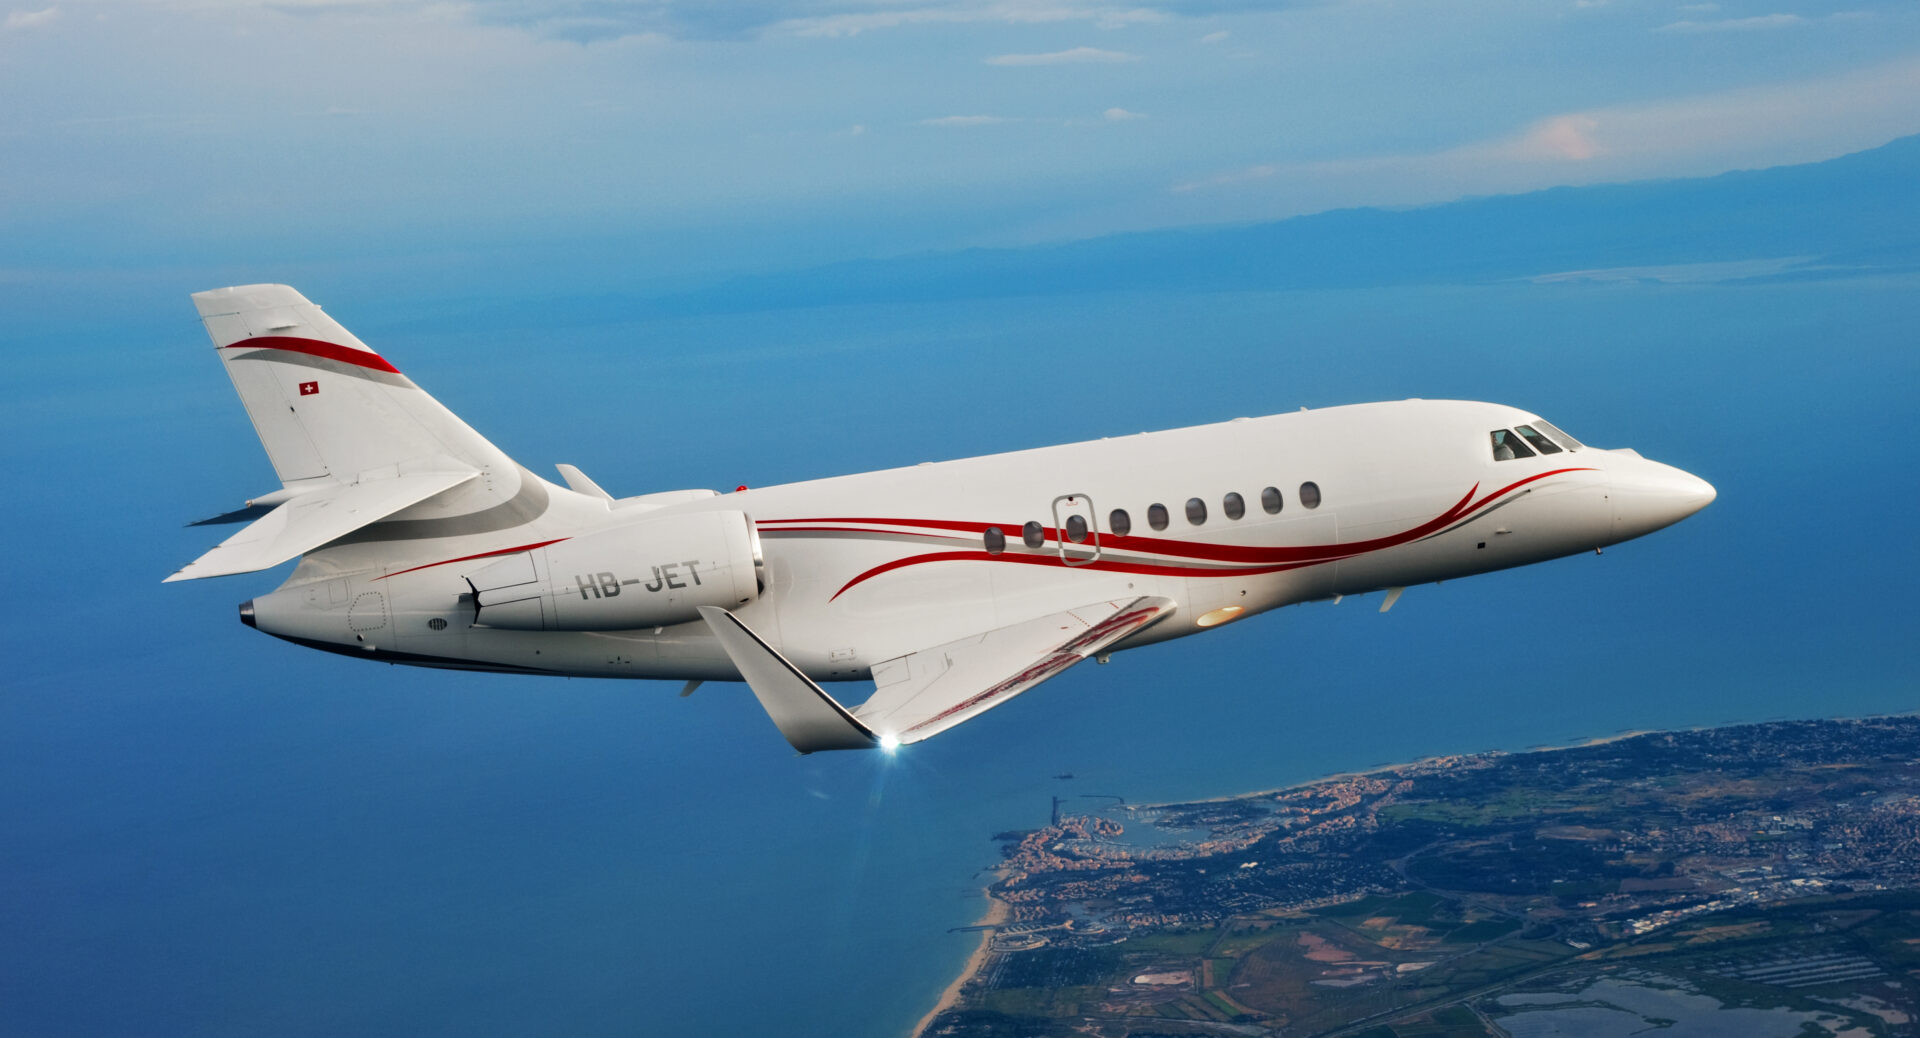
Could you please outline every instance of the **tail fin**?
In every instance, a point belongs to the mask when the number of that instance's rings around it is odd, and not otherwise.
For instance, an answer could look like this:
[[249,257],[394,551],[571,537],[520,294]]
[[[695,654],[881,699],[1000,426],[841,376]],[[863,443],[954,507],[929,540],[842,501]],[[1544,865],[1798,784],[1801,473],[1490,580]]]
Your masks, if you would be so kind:
[[190,579],[264,569],[324,545],[352,540],[413,540],[485,533],[521,525],[545,512],[548,485],[523,469],[295,290],[285,285],[251,285],[194,293],[194,303],[284,488],[256,501],[278,507],[168,580]]
[[478,469],[511,469],[512,461],[293,288],[282,285],[250,285],[195,293],[192,299],[284,487],[326,478],[345,485],[403,462],[444,456]]

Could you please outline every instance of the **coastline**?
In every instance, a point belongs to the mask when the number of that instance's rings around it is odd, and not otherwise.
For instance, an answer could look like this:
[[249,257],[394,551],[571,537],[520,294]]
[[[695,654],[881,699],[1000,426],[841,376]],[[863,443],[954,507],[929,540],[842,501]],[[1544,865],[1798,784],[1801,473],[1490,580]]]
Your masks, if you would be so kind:
[[1493,750],[1459,754],[1440,754],[1409,761],[1377,765],[1369,768],[1341,771],[1273,788],[1194,799],[1130,805],[1134,809],[1150,810],[1193,804],[1206,804],[1272,796],[1326,783],[1368,777],[1445,760],[1480,756],[1486,754],[1515,755],[1536,752],[1547,752],[1597,746],[1670,730],[1664,729],[1629,729],[1617,733],[1561,744],[1542,744],[1515,751]]
[[[916,1023],[909,1033],[912,1038],[922,1038],[929,1026],[943,1013],[954,1007],[958,1003],[963,988],[978,975],[987,960],[992,941],[997,930],[982,930],[979,944],[957,976],[942,993],[934,1007]],[[994,926],[1004,923],[1011,914],[1010,906],[996,898],[990,892],[986,893],[989,903],[986,914],[973,925]]]

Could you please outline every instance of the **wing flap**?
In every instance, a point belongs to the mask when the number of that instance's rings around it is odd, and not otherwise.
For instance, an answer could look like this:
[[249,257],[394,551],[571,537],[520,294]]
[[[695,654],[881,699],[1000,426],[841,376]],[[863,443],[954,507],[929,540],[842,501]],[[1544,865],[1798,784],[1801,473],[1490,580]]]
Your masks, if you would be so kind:
[[165,582],[220,576],[267,569],[479,476],[478,470],[462,466],[375,478],[303,492],[282,503],[168,578]]
[[874,666],[876,693],[852,712],[854,717],[882,738],[903,744],[920,741],[970,719],[1047,680],[1126,637],[1148,627],[1173,612],[1176,603],[1167,598],[1146,596],[1091,604],[951,642]]

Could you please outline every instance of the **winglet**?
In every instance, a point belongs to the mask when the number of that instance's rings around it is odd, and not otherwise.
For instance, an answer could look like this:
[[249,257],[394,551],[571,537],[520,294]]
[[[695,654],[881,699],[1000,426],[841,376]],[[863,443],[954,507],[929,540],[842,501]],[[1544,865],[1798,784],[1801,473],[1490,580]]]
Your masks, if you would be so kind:
[[729,611],[716,606],[702,606],[699,612],[768,714],[790,744],[802,754],[825,750],[876,748],[880,745],[879,737]]

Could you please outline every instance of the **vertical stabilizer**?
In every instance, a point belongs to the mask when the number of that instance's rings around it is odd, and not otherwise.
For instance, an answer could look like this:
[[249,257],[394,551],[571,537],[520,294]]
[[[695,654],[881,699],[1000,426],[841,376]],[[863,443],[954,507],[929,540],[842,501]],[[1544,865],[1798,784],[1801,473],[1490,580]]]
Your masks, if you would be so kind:
[[556,495],[571,496],[522,468],[298,292],[285,285],[249,285],[195,293],[194,303],[284,488],[265,497],[280,507],[171,579],[253,570],[305,553],[364,542],[388,542],[378,563],[455,549],[446,542],[471,537],[491,540],[541,519]]
[[436,457],[456,459],[481,470],[510,470],[513,464],[493,446],[292,287],[254,284],[193,294],[197,310],[283,485],[321,480],[352,484],[404,462]]

